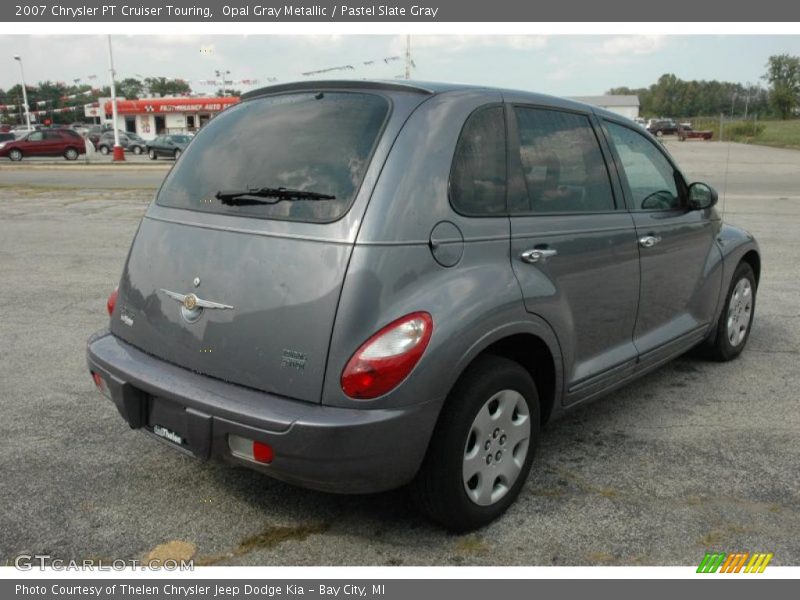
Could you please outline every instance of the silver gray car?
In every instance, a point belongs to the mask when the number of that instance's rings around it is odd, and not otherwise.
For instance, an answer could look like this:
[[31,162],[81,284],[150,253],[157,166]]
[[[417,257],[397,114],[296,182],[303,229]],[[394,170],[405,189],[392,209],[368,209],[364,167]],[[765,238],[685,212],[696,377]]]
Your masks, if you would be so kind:
[[278,85],[249,93],[203,128],[165,179],[136,233],[118,288],[109,298],[110,327],[88,340],[88,365],[97,387],[110,398],[129,425],[199,459],[222,458],[294,484],[328,492],[371,493],[407,485],[422,512],[455,532],[478,528],[500,515],[515,499],[528,476],[542,427],[569,409],[599,397],[697,346],[711,359],[732,360],[743,350],[751,329],[761,265],[758,246],[750,234],[722,222],[715,208],[717,194],[708,184],[688,182],[662,145],[635,123],[598,108],[533,93],[444,84],[331,81]]

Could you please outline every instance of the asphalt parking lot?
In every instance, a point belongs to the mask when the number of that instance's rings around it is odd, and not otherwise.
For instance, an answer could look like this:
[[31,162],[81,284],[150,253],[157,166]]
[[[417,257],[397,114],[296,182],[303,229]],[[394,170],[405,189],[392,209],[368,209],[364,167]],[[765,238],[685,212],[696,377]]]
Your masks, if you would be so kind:
[[690,178],[707,181],[725,193],[719,206],[728,221],[753,231],[762,246],[763,268],[754,328],[747,351],[736,361],[719,365],[686,356],[604,399],[580,409],[548,427],[522,495],[505,517],[479,532],[462,536],[449,535],[419,517],[407,504],[402,491],[363,497],[334,496],[294,488],[238,467],[194,461],[127,427],[111,404],[95,391],[83,358],[86,337],[106,325],[105,299],[116,283],[136,226],[165,170],[71,165],[64,170],[0,164],[0,467],[0,565],[20,553],[49,554],[60,559],[141,558],[157,548],[207,564],[322,565],[697,565],[706,550],[773,552],[775,565],[800,565],[800,304],[800,152],[723,143],[667,143]]

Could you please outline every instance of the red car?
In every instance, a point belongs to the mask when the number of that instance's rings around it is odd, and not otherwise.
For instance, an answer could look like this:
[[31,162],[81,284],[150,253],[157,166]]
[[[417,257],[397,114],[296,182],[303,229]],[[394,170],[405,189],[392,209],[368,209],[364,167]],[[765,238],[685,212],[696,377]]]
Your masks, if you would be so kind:
[[62,156],[68,160],[76,160],[81,154],[85,154],[86,148],[84,139],[76,133],[70,130],[47,129],[34,131],[14,141],[0,142],[0,157],[7,157],[13,161],[18,161],[27,156]]
[[695,139],[710,140],[713,136],[713,131],[709,130],[694,130],[691,126],[685,125],[679,125],[677,132],[680,141],[684,141],[688,139]]

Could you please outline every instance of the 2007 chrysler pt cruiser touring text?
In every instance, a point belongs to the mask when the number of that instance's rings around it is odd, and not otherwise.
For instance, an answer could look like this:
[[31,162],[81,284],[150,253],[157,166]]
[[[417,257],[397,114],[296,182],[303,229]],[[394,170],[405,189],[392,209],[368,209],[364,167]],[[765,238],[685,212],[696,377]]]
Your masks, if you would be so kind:
[[688,183],[668,153],[646,131],[620,116],[575,102],[524,92],[440,84],[320,81],[274,86],[249,93],[202,129],[167,176],[139,226],[118,287],[109,298],[110,329],[96,333],[88,342],[88,365],[97,387],[111,399],[128,423],[197,458],[221,457],[297,485],[332,492],[369,493],[408,485],[421,511],[455,532],[481,527],[507,510],[526,481],[543,424],[568,409],[609,392],[700,344],[711,358],[729,361],[743,350],[751,328],[761,264],[757,243],[748,233],[723,223],[715,209],[718,194],[705,183]]

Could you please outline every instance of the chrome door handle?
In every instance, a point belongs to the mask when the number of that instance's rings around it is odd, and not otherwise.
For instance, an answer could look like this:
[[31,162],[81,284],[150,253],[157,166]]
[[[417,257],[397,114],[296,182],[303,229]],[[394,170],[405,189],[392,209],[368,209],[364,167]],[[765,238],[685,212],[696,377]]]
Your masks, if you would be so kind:
[[662,238],[659,236],[655,236],[650,235],[644,236],[639,238],[639,245],[645,248],[650,248],[654,246],[661,241]]
[[530,264],[547,261],[546,259],[557,255],[557,250],[551,249],[530,249],[521,253],[520,257],[523,262]]

